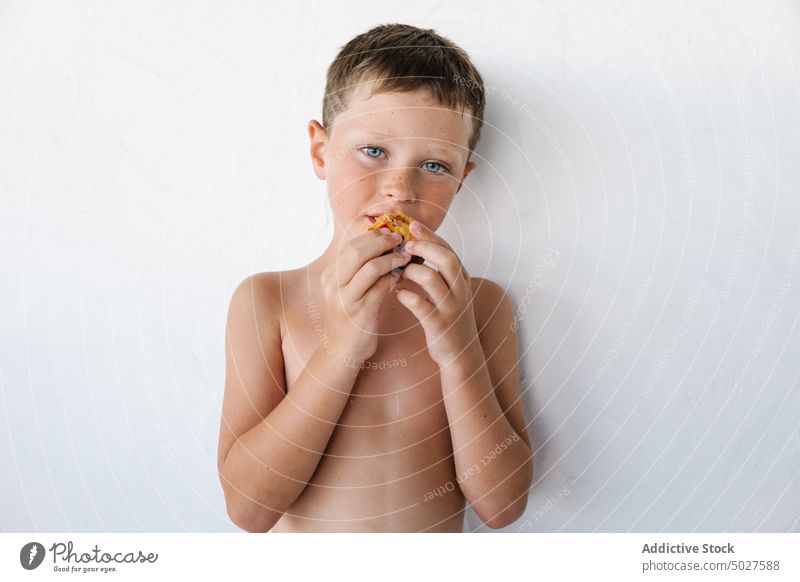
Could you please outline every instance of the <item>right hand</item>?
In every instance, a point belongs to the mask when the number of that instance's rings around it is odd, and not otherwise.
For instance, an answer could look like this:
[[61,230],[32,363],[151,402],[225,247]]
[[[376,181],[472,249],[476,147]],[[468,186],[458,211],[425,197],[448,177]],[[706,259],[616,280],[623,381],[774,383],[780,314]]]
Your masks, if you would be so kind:
[[354,362],[362,363],[374,354],[378,345],[378,322],[381,303],[397,280],[392,270],[409,262],[410,256],[404,257],[390,251],[402,242],[400,235],[383,233],[378,230],[371,230],[342,243],[337,259],[322,272],[320,279],[325,305],[325,330],[330,343],[328,350],[335,350],[342,358],[351,358]]

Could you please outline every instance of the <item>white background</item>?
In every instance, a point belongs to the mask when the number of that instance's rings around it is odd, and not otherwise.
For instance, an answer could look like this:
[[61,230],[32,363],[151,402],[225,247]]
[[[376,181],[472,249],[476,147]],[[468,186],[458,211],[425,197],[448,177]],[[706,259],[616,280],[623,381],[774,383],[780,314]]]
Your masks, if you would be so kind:
[[[481,70],[490,93],[478,162],[439,233],[453,243],[471,274],[490,278],[505,287],[518,312],[523,398],[537,459],[527,515],[506,531],[799,531],[800,456],[797,319],[800,314],[800,86],[797,68],[800,9],[795,2],[525,2],[288,3],[278,10],[266,2],[40,2],[0,1],[0,343],[0,528],[4,531],[232,531],[216,474],[216,450],[223,385],[225,312],[232,290],[249,273],[302,267],[323,252],[333,231],[324,185],[312,175],[305,127],[310,118],[320,119],[326,68],[345,41],[377,24],[398,21],[432,28],[465,47]],[[464,529],[486,530],[471,513]]]

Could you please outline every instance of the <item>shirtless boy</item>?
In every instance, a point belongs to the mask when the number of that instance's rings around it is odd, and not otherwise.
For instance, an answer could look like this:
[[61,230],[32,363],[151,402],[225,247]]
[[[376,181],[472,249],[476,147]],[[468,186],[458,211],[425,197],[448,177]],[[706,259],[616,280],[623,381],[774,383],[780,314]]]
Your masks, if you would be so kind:
[[[255,274],[240,283],[231,297],[226,332],[226,380],[219,441],[218,468],[230,519],[247,532],[462,532],[466,501],[491,529],[510,525],[524,513],[533,472],[532,452],[520,401],[512,305],[500,286],[486,279],[470,277],[449,244],[434,232],[442,224],[453,198],[476,163],[469,160],[479,136],[485,101],[482,79],[464,51],[432,31],[396,24],[376,27],[347,43],[329,68],[322,125],[313,119],[308,125],[311,160],[316,177],[325,180],[335,221],[333,240],[322,255],[303,269]],[[409,263],[410,253],[391,252],[401,239],[368,227],[382,213],[402,212],[417,219],[413,254],[426,259],[424,264]],[[400,277],[394,269],[406,265]]]

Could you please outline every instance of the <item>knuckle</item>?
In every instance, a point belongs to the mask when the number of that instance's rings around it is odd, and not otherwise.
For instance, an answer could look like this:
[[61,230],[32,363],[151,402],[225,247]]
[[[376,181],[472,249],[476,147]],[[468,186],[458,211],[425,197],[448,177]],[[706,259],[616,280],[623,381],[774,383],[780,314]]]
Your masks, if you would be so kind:
[[428,268],[426,269],[422,269],[419,275],[421,279],[425,282],[432,282],[437,274]]
[[410,296],[409,300],[412,305],[417,305],[421,304],[422,300],[422,299],[419,295],[415,294],[414,294]]
[[373,278],[378,276],[381,272],[379,265],[374,261],[369,261],[365,266],[366,273],[369,277]]

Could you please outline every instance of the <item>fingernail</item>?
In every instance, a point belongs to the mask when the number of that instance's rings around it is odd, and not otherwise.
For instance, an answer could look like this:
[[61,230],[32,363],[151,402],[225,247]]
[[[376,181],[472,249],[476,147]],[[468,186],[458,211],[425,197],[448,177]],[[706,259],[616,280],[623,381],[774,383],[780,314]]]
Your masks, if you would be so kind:
[[386,227],[382,227],[378,230],[382,233],[384,234],[388,234],[392,231]]
[[417,221],[413,221],[410,226],[410,229],[412,233],[416,234],[420,234],[422,227],[421,229],[421,224]]
[[409,251],[413,250],[415,246],[415,242],[413,241],[411,241],[405,244],[405,250]]

